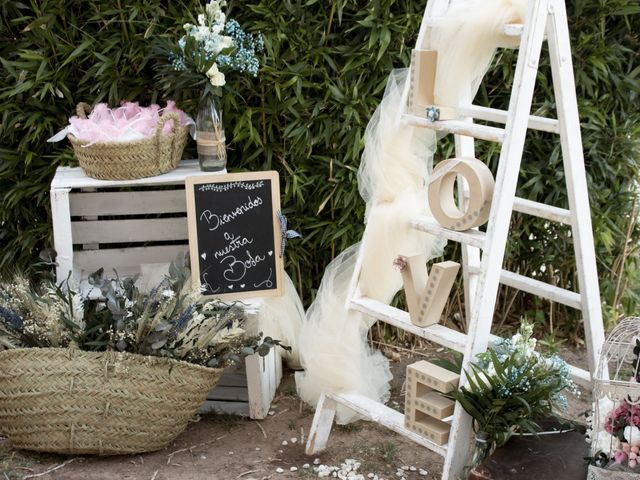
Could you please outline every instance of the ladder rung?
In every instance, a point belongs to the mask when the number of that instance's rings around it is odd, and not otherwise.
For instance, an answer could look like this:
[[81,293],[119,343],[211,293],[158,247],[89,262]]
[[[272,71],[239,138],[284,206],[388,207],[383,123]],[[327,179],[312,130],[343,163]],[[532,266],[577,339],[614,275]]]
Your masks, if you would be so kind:
[[431,122],[426,119],[415,115],[403,114],[402,118],[405,123],[412,126],[431,129],[437,131],[441,131],[501,143],[504,141],[505,133],[505,129],[476,124],[460,120],[448,120]]
[[[413,324],[410,319],[409,313],[375,300],[364,297],[351,300],[349,307],[355,310],[428,340],[461,353],[465,352],[467,341],[467,335],[439,324],[435,324],[427,327],[420,327]],[[587,388],[591,388],[591,377],[589,372],[583,369],[569,365],[570,374],[576,383]],[[489,342],[494,343],[502,338],[490,333]]]
[[521,37],[524,29],[524,25],[522,24],[506,24],[504,25],[504,29],[503,31],[504,35],[514,37]]
[[571,224],[571,212],[568,210],[549,205],[517,197],[514,199],[513,209],[516,211],[527,214],[546,219],[551,221],[569,225]]
[[[502,124],[506,124],[508,116],[508,111],[474,105],[460,106],[457,110],[460,115],[486,121],[498,123]],[[553,133],[559,133],[559,120],[552,118],[548,118],[530,115],[528,122],[528,128]]]
[[[500,283],[513,288],[533,294],[546,299],[552,301],[580,310],[582,309],[581,298],[580,294],[529,277],[505,270],[501,270]],[[477,276],[480,272],[480,267],[470,267],[468,272]]]
[[447,445],[439,445],[404,427],[404,415],[401,413],[379,402],[373,400],[360,394],[351,392],[345,393],[326,393],[326,396],[331,399],[368,419],[388,428],[433,451],[443,456],[446,456]]
[[590,390],[592,388],[591,377],[590,372],[581,368],[572,365],[568,365],[570,374],[575,383]]
[[350,308],[397,327],[433,342],[460,352],[464,352],[466,344],[466,334],[462,333],[439,324],[435,324],[427,327],[420,327],[413,324],[410,320],[409,313],[375,300],[363,297],[351,300],[350,304]]
[[500,281],[503,284],[547,299],[580,310],[582,309],[581,298],[580,294],[528,277],[505,270],[502,270]]
[[462,243],[479,248],[484,248],[485,233],[477,230],[456,231],[448,229],[442,226],[434,220],[428,217],[421,217],[411,221],[411,226],[418,230],[433,234],[442,236],[447,239]]

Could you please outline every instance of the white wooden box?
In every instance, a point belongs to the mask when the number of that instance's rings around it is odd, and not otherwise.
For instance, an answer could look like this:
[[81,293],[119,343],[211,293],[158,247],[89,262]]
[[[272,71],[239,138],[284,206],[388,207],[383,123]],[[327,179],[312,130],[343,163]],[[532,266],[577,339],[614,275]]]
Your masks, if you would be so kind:
[[[171,262],[179,252],[188,252],[188,237],[184,180],[187,176],[210,175],[212,172],[200,172],[197,160],[182,161],[177,169],[163,175],[136,180],[114,181],[98,180],[87,177],[80,168],[58,167],[50,189],[53,224],[54,246],[57,253],[57,279],[61,281],[71,274],[83,289],[88,289],[87,276],[99,268],[116,269],[120,277],[140,273],[141,265]],[[218,386],[209,394],[209,398],[200,412],[234,413],[260,419],[266,416],[282,376],[281,355],[275,348],[264,359],[255,355],[247,358],[244,365],[226,372]]]

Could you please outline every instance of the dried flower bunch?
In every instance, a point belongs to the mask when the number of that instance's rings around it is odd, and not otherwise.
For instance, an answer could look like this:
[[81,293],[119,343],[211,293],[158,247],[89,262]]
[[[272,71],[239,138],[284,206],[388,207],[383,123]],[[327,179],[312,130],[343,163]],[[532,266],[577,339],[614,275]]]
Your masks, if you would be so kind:
[[260,335],[250,335],[245,330],[246,316],[243,308],[237,304],[228,305],[213,301],[201,303],[200,291],[191,288],[189,271],[182,258],[171,263],[168,276],[147,294],[137,287],[135,278],[107,278],[102,268],[89,277],[89,283],[102,294],[102,300],[90,298],[91,291],[83,295],[67,281],[62,286],[46,280],[34,288],[23,277],[17,277],[10,283],[0,284],[0,349],[24,347],[68,347],[91,351],[112,350],[177,359],[212,367],[220,367],[256,352],[264,356],[279,342],[268,337],[261,342]]
[[222,7],[226,6],[226,0],[211,0],[197,17],[197,23],[187,23],[182,26],[186,34],[180,38],[177,45],[160,40],[157,47],[159,60],[169,60],[158,64],[159,78],[174,83],[174,87],[183,88],[201,86],[219,88],[226,84],[225,72],[236,71],[254,76],[258,74],[259,62],[256,54],[263,51],[264,45],[262,35],[247,34],[236,20],[227,19]]
[[471,364],[467,374],[468,383],[452,395],[474,419],[474,429],[487,440],[489,445],[496,447],[503,445],[513,433],[534,433],[540,430],[536,422],[553,411],[566,409],[567,403],[563,393],[566,390],[578,396],[579,392],[569,375],[569,371],[567,363],[556,355],[546,356],[536,351],[536,340],[532,337],[533,329],[529,323],[523,321],[518,333],[511,338],[498,341],[488,348],[486,352],[477,355],[477,361]]

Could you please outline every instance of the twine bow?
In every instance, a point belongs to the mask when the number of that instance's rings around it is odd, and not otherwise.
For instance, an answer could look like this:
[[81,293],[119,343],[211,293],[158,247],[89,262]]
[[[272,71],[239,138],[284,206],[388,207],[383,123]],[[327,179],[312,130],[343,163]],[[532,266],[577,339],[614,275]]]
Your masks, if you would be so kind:
[[288,239],[297,238],[303,238],[301,234],[294,230],[287,230],[287,219],[283,213],[279,210],[277,213],[278,219],[280,223],[281,235],[281,242],[280,257],[284,256],[286,245]]

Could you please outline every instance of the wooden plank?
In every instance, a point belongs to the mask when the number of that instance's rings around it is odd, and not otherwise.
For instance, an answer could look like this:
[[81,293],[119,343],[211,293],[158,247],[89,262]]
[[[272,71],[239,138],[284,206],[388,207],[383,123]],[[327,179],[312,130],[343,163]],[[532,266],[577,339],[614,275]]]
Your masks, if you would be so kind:
[[546,219],[555,222],[570,225],[571,223],[571,213],[569,210],[528,200],[517,196],[514,200],[513,209],[516,211],[530,215]]
[[248,391],[246,387],[237,387],[217,386],[209,392],[207,396],[207,400],[232,401],[248,402],[249,400]]
[[368,419],[381,425],[443,456],[447,453],[447,445],[439,445],[413,432],[405,427],[403,414],[381,403],[377,402],[357,393],[330,393],[325,395],[337,403],[345,406]]
[[249,417],[249,404],[245,402],[236,402],[216,401],[206,400],[197,412],[200,414],[222,414],[235,415],[245,417]]
[[159,241],[188,240],[187,217],[178,218],[142,219],[108,220],[86,221],[72,222],[72,235],[74,244],[98,243],[98,244],[121,243],[150,242]]
[[[508,112],[504,110],[468,104],[462,106],[457,109],[458,113],[462,116],[469,117],[480,120],[503,124],[506,124]],[[559,123],[557,119],[538,116],[530,115],[528,121],[528,128],[551,133],[559,133]]]
[[[442,325],[433,325],[426,328],[417,327],[410,322],[409,316],[408,312],[403,311],[380,302],[362,297],[356,299],[352,299],[350,303],[350,308],[359,311],[379,320],[402,329],[433,342],[454,350],[463,353],[467,344],[467,335]],[[576,383],[589,389],[591,388],[591,375],[589,371],[570,365],[569,366],[570,374]],[[503,339],[500,337],[489,333],[489,341],[493,343]]]
[[[463,368],[466,370],[476,354],[486,350],[491,337],[490,333],[502,267],[517,184],[541,50],[545,32],[549,0],[535,0],[528,3],[525,24],[513,82],[506,128],[497,171],[493,202],[486,232],[486,247],[483,252],[474,308],[468,327],[468,342],[464,351]],[[446,456],[443,469],[444,480],[456,478],[463,472],[470,455],[472,432],[472,419],[457,402],[454,413],[451,434],[449,438],[450,449]],[[461,387],[466,381],[463,375]]]
[[177,190],[151,191],[138,191],[120,192],[106,191],[91,193],[70,193],[71,216],[135,215],[161,213],[177,213],[186,212],[186,201],[184,189]]
[[113,268],[138,266],[142,264],[171,262],[180,253],[188,251],[188,245],[183,245],[154,246],[96,250],[90,251],[76,251],[74,255],[74,267],[84,270],[90,273],[104,267],[107,273],[112,273]]
[[51,204],[53,227],[54,247],[57,253],[56,262],[57,260],[56,274],[58,282],[62,281],[68,277],[68,275],[74,271],[74,256],[72,242],[72,231],[70,219],[69,188],[54,188],[52,187],[50,191]]
[[378,301],[367,298],[361,297],[360,298],[352,299],[349,306],[353,309],[424,338],[459,352],[463,352],[467,341],[465,334],[454,330],[439,324],[431,325],[427,327],[418,327],[411,322],[408,312],[403,311]]
[[[212,175],[212,172],[205,172],[200,171],[199,165],[197,160],[183,160],[177,168],[167,173],[161,175],[139,179],[127,180],[98,180],[86,176],[80,167],[58,167],[57,171],[52,183],[52,188],[74,188],[93,187],[97,188],[162,185],[175,185],[184,184],[185,177],[190,176]],[[213,172],[216,174],[226,174],[226,169],[219,172]]]
[[419,217],[410,222],[411,226],[416,229],[428,233],[441,236],[449,240],[458,242],[478,248],[484,248],[485,237],[485,233],[477,230],[456,231],[445,228],[433,219],[429,217]]
[[604,331],[590,209],[579,118],[567,17],[564,1],[551,0],[549,7],[549,22],[546,27],[551,62],[553,83],[560,126],[561,147],[570,209],[572,213],[572,233],[578,278],[578,289],[581,294],[583,319],[588,355],[589,371],[595,372],[599,361],[600,351],[604,342]]
[[262,358],[255,354],[245,358],[245,363],[247,375],[247,384],[249,401],[250,417],[256,419],[262,419],[267,416],[272,398],[269,398],[269,379],[263,373],[263,365]]
[[228,373],[225,371],[222,376],[218,382],[217,387],[242,387],[247,388],[247,382],[246,373]]
[[305,449],[306,455],[313,455],[325,450],[334,420],[337,401],[323,392],[320,396],[313,419]]
[[581,296],[580,294],[537,280],[528,277],[504,270],[502,270],[500,277],[500,283],[538,296],[556,302],[563,304],[576,309],[582,309]]
[[498,143],[502,143],[505,138],[505,133],[504,129],[495,127],[468,123],[468,122],[457,120],[450,120],[431,122],[425,118],[419,117],[414,115],[404,114],[401,118],[405,125],[430,129],[435,131],[444,132],[468,136]]

